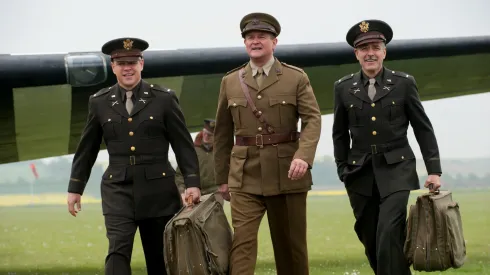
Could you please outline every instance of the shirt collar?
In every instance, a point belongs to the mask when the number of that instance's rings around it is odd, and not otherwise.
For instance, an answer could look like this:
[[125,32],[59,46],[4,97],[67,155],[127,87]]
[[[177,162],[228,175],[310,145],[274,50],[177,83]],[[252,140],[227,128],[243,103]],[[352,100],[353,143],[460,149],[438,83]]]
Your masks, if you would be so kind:
[[[375,76],[376,83],[379,85],[381,85],[383,83],[382,79],[383,81],[384,68],[382,68],[379,73]],[[368,83],[370,78],[361,70],[362,80],[364,87]]]
[[[265,74],[266,75],[268,76],[271,68],[272,68],[273,65],[275,61],[275,59],[273,55],[266,64],[262,67]],[[259,67],[255,65],[252,61],[250,61],[250,65],[252,69],[252,75],[254,76],[257,74],[258,70]]]
[[[136,86],[132,89],[134,97],[136,98],[140,89],[142,81],[140,80]],[[129,90],[127,90],[119,85],[118,84],[121,93],[121,97],[123,100],[123,102],[126,98],[126,92]]]

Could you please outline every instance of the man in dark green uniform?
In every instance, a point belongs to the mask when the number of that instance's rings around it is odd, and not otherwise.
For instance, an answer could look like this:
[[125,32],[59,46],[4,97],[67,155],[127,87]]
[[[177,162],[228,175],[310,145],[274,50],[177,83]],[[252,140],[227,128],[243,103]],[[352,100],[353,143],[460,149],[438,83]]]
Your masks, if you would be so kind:
[[[199,161],[199,166],[201,186],[201,195],[206,195],[214,193],[217,191],[218,187],[215,180],[214,168],[213,147],[215,120],[213,119],[204,119],[204,128],[195,136],[194,145]],[[183,175],[179,167],[176,168],[176,182],[185,204],[185,188],[186,188]],[[221,196],[217,196],[217,199],[222,203],[223,201]]]
[[68,191],[68,210],[74,216],[80,209],[81,197],[99,151],[102,138],[106,144],[109,155],[109,165],[103,176],[101,184],[102,207],[109,243],[108,254],[105,260],[105,274],[113,274],[122,275],[131,274],[130,264],[135,233],[138,226],[145,255],[148,274],[166,274],[163,251],[163,233],[166,223],[181,207],[181,201],[174,177],[175,172],[168,160],[169,143],[175,153],[177,161],[183,172],[187,195],[192,195],[196,202],[200,197],[199,169],[196,153],[175,93],[169,89],[150,84],[140,78],[144,63],[142,52],[149,47],[147,41],[135,38],[122,38],[107,42],[102,48],[103,53],[111,56],[111,67],[117,79],[117,84],[99,91],[89,98],[87,122],[74,157]]
[[404,257],[403,248],[405,237],[404,231],[406,222],[408,198],[411,190],[420,189],[416,166],[416,160],[407,138],[408,125],[411,124],[422,153],[426,168],[429,175],[425,185],[433,191],[440,187],[441,168],[437,141],[431,123],[422,106],[414,77],[406,73],[389,69],[383,66],[383,61],[386,55],[386,45],[391,41],[393,34],[391,27],[382,20],[365,20],[354,25],[347,33],[346,40],[353,48],[361,67],[361,71],[347,75],[335,82],[334,89],[335,98],[334,107],[333,140],[334,154],[340,180],[344,182],[356,220],[354,228],[359,239],[365,247],[365,253],[376,275],[401,275],[410,274],[409,265]]

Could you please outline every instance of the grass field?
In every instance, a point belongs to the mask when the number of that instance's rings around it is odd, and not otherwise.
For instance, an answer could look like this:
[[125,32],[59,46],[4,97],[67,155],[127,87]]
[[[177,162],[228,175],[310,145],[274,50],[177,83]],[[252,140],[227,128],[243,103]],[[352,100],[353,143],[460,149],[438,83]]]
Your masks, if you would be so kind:
[[[34,206],[0,207],[0,274],[18,275],[23,274],[64,274],[102,274],[107,245],[100,205],[96,203],[82,205],[82,211],[76,219],[69,215],[65,205],[48,205]],[[310,268],[312,275],[336,274],[345,275],[373,274],[364,255],[362,247],[353,230],[354,221],[347,197],[341,194],[335,196],[311,195],[308,202],[308,237]],[[490,191],[454,191],[453,199],[460,203],[463,220],[465,238],[467,242],[467,261],[462,268],[455,270],[451,269],[443,273],[435,272],[431,274],[490,274]],[[276,274],[271,242],[266,218],[264,219],[259,234],[259,250],[256,274]],[[136,235],[132,264],[134,274],[146,274],[143,254],[139,235]],[[415,202],[416,193],[410,198],[410,204]],[[225,205],[228,214],[230,205]],[[412,274],[422,274],[417,271]]]

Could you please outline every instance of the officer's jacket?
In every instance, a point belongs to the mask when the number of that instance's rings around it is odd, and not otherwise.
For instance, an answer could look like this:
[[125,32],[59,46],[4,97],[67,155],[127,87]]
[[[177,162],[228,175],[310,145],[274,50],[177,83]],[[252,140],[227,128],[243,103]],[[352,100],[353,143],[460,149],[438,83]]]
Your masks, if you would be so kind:
[[134,105],[131,116],[127,112],[117,85],[103,89],[90,97],[88,118],[74,157],[68,192],[82,194],[97,156],[103,138],[109,155],[109,166],[103,176],[103,180],[107,182],[119,182],[125,180],[126,166],[145,164],[145,176],[147,181],[151,180],[168,178],[173,185],[175,172],[168,160],[169,143],[172,145],[178,163],[185,177],[185,183],[187,187],[199,187],[199,170],[197,158],[193,145],[192,139],[186,127],[184,117],[179,106],[178,100],[174,92],[168,89],[149,84],[143,80],[137,96],[138,100]]
[[[407,160],[412,160],[416,157],[408,143],[407,134],[408,125],[411,125],[419,145],[429,174],[440,174],[441,170],[437,141],[430,121],[425,112],[420,100],[415,79],[408,74],[384,68],[381,76],[377,77],[376,88],[377,92],[372,101],[369,97],[367,91],[368,86],[367,81],[361,78],[361,72],[350,74],[335,82],[334,122],[332,132],[335,160],[337,164],[339,177],[342,180],[348,166],[361,166],[368,154],[383,154],[387,165],[398,163]],[[411,162],[411,169],[415,170],[415,162]],[[403,171],[394,171],[394,173],[403,174]]]
[[[307,75],[302,69],[280,62],[276,59],[262,85],[260,90],[253,76],[251,66],[247,63],[227,73],[222,79],[219,96],[214,137],[216,177],[217,184],[228,184],[230,190],[238,190],[254,194],[267,195],[310,190],[312,182],[311,173],[309,169],[302,179],[293,181],[287,177],[291,162],[295,158],[303,159],[312,167],[321,130],[321,113]],[[252,100],[264,118],[274,129],[276,133],[286,133],[297,130],[298,121],[301,117],[302,127],[299,141],[266,145],[262,149],[258,146],[244,146],[234,145],[234,136],[246,136],[267,135],[266,127],[257,118],[253,113],[242,90],[239,77],[243,79],[248,88]],[[244,68],[244,74],[239,74],[240,68]]]

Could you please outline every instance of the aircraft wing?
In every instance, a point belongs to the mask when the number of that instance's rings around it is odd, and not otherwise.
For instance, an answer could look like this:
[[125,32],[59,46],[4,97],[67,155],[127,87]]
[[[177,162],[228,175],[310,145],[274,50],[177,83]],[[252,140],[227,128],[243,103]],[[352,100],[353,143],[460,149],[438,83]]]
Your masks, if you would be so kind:
[[[88,97],[100,89],[114,84],[116,80],[110,69],[109,58],[98,52],[80,53],[24,55],[0,55],[0,93],[3,97],[0,101],[0,163],[4,163],[62,155],[74,153],[87,117]],[[437,99],[490,91],[490,36],[467,37],[436,39],[394,40],[388,45],[385,66],[394,70],[407,72],[415,77],[422,100]],[[248,57],[243,47],[229,48],[194,49],[159,51],[146,51],[143,78],[149,82],[165,86],[177,92],[190,132],[201,129],[203,118],[214,117],[221,79],[224,73],[246,62]],[[359,67],[352,50],[346,43],[315,43],[317,44],[279,45],[275,54],[281,61],[301,67],[308,73],[323,114],[331,114],[333,102],[333,83],[344,75],[357,72]]]

